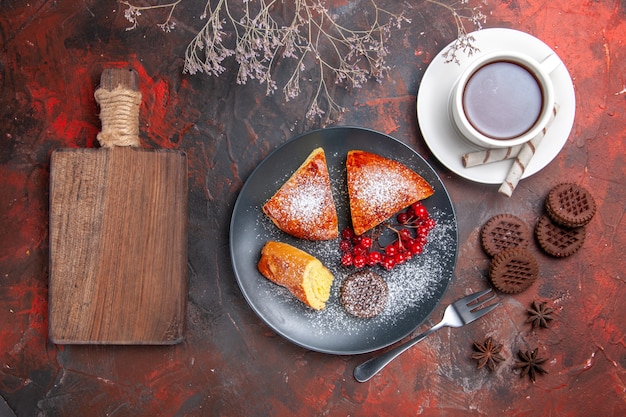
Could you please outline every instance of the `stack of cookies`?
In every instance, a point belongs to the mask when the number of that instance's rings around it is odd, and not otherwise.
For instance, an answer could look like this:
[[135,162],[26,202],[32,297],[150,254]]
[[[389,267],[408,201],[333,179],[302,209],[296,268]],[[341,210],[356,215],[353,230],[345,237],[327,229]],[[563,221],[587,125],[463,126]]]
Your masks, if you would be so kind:
[[481,243],[484,251],[493,258],[489,270],[489,277],[493,285],[502,292],[512,294],[523,291],[532,285],[538,276],[539,270],[538,262],[528,249],[532,236],[530,229],[520,218],[511,214],[501,214],[493,217],[481,228]]
[[[538,263],[535,257],[528,249],[533,234],[523,220],[511,214],[500,214],[489,219],[481,229],[481,243],[484,250],[492,259],[489,270],[489,279],[499,291],[510,294],[519,293],[530,287],[537,278],[539,270]],[[549,190],[545,203],[545,212],[538,220],[533,233],[539,246],[547,254],[560,258],[569,256],[577,252],[583,245],[586,232],[585,227],[595,215],[596,209],[595,201],[589,192],[581,186],[571,183],[561,183]]]
[[554,187],[549,193],[545,202],[545,214],[541,216],[535,228],[535,234],[538,244],[547,254],[557,257],[567,257],[577,252],[583,245],[586,233],[585,227],[592,219],[596,211],[596,204],[590,193],[584,188],[572,183],[563,183]]

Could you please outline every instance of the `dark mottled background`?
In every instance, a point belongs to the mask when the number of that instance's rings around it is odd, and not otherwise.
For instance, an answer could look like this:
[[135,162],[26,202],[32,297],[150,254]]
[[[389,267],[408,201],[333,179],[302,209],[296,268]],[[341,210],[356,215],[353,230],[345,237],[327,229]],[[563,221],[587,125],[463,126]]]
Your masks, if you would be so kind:
[[[442,8],[418,2],[381,1],[388,9],[404,9],[413,22],[392,35],[388,79],[351,92],[335,86],[336,98],[349,110],[338,124],[369,127],[391,135],[413,147],[434,166],[450,192],[459,220],[459,258],[455,277],[443,299],[444,305],[471,290],[485,287],[488,262],[478,243],[479,227],[494,214],[510,212],[533,224],[541,212],[544,194],[559,181],[574,181],[593,191],[599,210],[589,226],[583,251],[560,261],[537,252],[542,276],[532,288],[520,295],[502,297],[503,308],[467,328],[438,331],[366,384],[355,383],[352,368],[370,355],[341,357],[307,351],[276,336],[248,307],[235,282],[228,254],[228,222],[237,193],[255,166],[272,150],[290,138],[317,126],[303,121],[310,85],[299,99],[285,104],[280,94],[266,98],[262,85],[236,85],[234,69],[218,77],[182,75],[185,46],[199,28],[203,2],[186,0],[176,9],[177,28],[167,35],[156,27],[163,14],[145,12],[139,27],[131,32],[118,2],[89,0],[29,1],[0,1],[0,368],[0,393],[19,416],[406,416],[498,415],[519,416],[617,416],[626,414],[626,295],[624,219],[625,199],[626,69],[626,5],[623,1],[541,0],[489,1],[482,9],[488,16],[486,27],[510,27],[536,35],[558,52],[572,75],[577,99],[576,116],[570,137],[558,157],[538,174],[522,181],[511,199],[498,195],[494,186],[471,183],[452,174],[433,158],[421,137],[416,118],[416,95],[424,70],[439,50],[458,35],[452,17]],[[174,347],[54,346],[47,338],[48,212],[49,157],[52,150],[62,147],[94,147],[99,124],[93,93],[103,68],[133,66],[139,73],[144,100],[141,109],[141,137],[145,146],[185,150],[189,164],[189,297],[186,340]],[[470,358],[472,340],[480,340],[489,334],[503,343],[506,360],[495,373],[479,370]],[[532,383],[512,371],[515,351],[538,348],[549,372]],[[546,301],[558,311],[550,329],[534,330],[524,323],[526,309],[532,300]],[[353,13],[349,1],[330,1],[339,16]],[[440,318],[444,306],[439,306],[423,328]]]

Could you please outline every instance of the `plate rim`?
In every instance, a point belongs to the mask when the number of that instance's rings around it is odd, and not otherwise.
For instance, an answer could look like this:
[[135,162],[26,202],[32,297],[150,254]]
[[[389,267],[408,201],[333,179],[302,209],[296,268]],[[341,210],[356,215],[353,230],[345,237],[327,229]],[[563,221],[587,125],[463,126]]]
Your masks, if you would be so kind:
[[[415,331],[432,313],[441,300],[455,276],[456,265],[458,261],[459,249],[459,237],[458,222],[455,208],[449,193],[443,181],[432,165],[421,155],[417,151],[407,144],[392,136],[374,129],[357,126],[342,125],[316,129],[301,133],[282,143],[264,157],[251,172],[243,184],[234,203],[229,224],[229,253],[233,270],[238,287],[248,305],[255,315],[259,319],[274,332],[286,340],[305,349],[321,353],[336,355],[351,355],[369,353],[392,345]],[[431,310],[415,325],[411,326],[411,330],[389,342],[373,348],[341,350],[322,348],[301,342],[288,334],[267,319],[259,310],[242,284],[238,266],[235,261],[234,234],[234,226],[237,210],[242,203],[243,194],[252,179],[274,155],[290,144],[308,137],[327,131],[335,131],[339,130],[364,131],[386,140],[390,140],[412,152],[416,158],[428,168],[438,181],[447,201],[451,211],[449,215],[454,222],[454,252],[450,259],[451,268],[445,283],[440,290],[441,294]]]

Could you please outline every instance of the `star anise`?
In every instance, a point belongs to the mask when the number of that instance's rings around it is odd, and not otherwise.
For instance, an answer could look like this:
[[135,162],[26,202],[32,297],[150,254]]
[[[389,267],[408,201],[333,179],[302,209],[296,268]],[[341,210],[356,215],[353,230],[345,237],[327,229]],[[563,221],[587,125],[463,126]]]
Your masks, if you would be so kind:
[[549,327],[549,322],[553,320],[552,314],[555,310],[553,308],[547,307],[547,303],[545,302],[538,303],[537,301],[533,301],[530,309],[526,310],[529,316],[526,322],[531,323],[533,329],[538,327],[547,328]]
[[506,359],[500,354],[502,350],[502,344],[494,342],[491,337],[487,337],[482,343],[474,342],[473,346],[476,352],[471,355],[471,358],[477,360],[477,370],[485,366],[493,372],[499,364]]
[[545,374],[549,373],[541,366],[548,360],[546,359],[537,357],[538,349],[539,348],[535,348],[532,352],[528,351],[523,352],[521,351],[518,352],[518,359],[516,359],[516,364],[514,365],[514,369],[521,369],[520,378],[528,375],[531,381],[535,383],[536,375],[539,374]]

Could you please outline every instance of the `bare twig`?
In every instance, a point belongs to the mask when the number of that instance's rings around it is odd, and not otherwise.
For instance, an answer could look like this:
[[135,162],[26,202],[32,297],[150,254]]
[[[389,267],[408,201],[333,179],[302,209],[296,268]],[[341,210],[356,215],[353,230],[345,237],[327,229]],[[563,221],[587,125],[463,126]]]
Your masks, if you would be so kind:
[[[311,66],[317,68],[317,75],[311,81],[317,84],[306,114],[307,119],[325,118],[327,122],[334,120],[346,110],[333,98],[328,83],[340,84],[350,88],[361,88],[370,78],[382,83],[389,69],[385,62],[388,52],[387,44],[392,32],[411,22],[402,11],[396,13],[380,8],[375,0],[367,0],[367,7],[358,9],[369,17],[368,28],[353,28],[342,25],[321,0],[207,0],[201,18],[207,21],[187,46],[183,71],[190,74],[203,73],[218,76],[226,70],[224,60],[233,56],[238,67],[237,82],[242,85],[253,79],[266,86],[266,95],[270,95],[279,89],[274,75],[278,60],[292,59],[294,63],[291,74],[281,89],[286,101],[299,97],[301,90],[302,73]],[[457,26],[458,38],[444,54],[446,61],[458,62],[457,53],[461,52],[470,55],[477,50],[464,24],[469,23],[480,28],[485,19],[479,7],[470,7],[467,0],[422,0],[441,7],[450,12]],[[125,0],[119,0],[126,8],[123,14],[131,24],[128,30],[135,29],[143,11],[160,9],[167,13],[164,21],[157,25],[167,33],[175,27],[174,10],[182,0],[177,0],[162,4],[140,6]],[[228,31],[235,33],[234,45],[227,45]],[[283,6],[282,15],[275,12],[279,5]],[[282,17],[280,21],[275,15]]]

